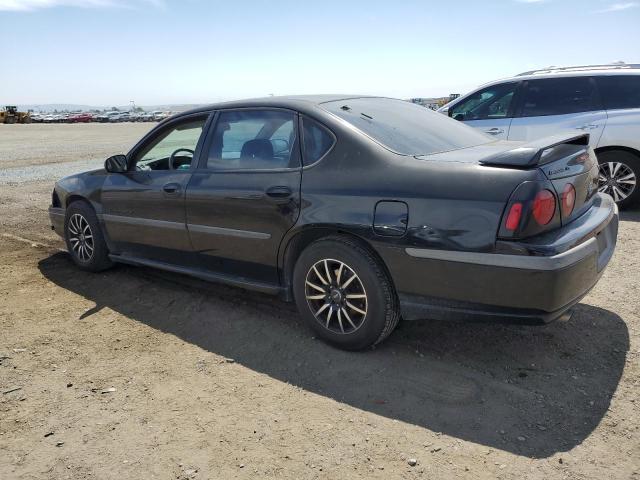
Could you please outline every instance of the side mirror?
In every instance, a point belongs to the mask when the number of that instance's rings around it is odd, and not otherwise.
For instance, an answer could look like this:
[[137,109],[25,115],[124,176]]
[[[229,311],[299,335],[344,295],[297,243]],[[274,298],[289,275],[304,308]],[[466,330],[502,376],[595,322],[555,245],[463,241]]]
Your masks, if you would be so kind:
[[105,164],[105,170],[110,173],[123,173],[127,171],[127,157],[121,154],[119,155],[115,155],[110,157],[106,159]]

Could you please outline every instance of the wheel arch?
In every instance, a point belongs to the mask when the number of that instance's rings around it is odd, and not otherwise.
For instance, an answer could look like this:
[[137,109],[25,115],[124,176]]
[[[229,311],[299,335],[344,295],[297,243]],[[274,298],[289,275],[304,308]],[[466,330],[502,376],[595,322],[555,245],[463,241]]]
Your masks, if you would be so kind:
[[346,237],[355,242],[370,252],[379,263],[387,275],[392,286],[395,292],[395,285],[389,269],[382,258],[370,242],[361,236],[347,230],[336,227],[326,226],[315,226],[302,229],[292,235],[286,242],[283,252],[280,271],[281,283],[283,287],[283,295],[285,300],[289,301],[293,301],[293,271],[298,258],[303,251],[312,243],[323,238],[339,236]]
[[599,147],[594,150],[596,156],[600,153],[616,151],[621,151],[629,153],[634,155],[640,159],[640,152],[636,149],[630,147],[620,146],[606,146],[602,147]]

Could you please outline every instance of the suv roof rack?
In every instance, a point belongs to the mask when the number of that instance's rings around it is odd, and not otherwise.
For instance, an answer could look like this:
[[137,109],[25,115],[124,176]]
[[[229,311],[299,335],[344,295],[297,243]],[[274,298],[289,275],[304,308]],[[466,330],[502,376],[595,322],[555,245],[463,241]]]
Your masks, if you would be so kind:
[[613,63],[611,64],[583,65],[581,66],[557,67],[550,67],[543,69],[533,70],[521,73],[515,76],[522,76],[547,73],[580,71],[591,70],[605,70],[628,69],[640,69],[640,64]]

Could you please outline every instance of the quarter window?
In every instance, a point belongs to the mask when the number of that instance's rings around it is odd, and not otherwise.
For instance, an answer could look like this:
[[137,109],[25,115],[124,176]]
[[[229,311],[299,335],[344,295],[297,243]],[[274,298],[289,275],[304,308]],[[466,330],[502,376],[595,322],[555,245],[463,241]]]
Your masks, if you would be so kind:
[[558,78],[531,80],[527,83],[526,93],[524,98],[522,116],[526,117],[556,115],[561,115],[589,111],[594,109],[594,103],[595,90],[590,77],[575,77],[573,78]]
[[605,108],[609,110],[617,109],[636,108],[640,108],[640,75],[617,76],[601,76],[596,79],[604,104]]
[[334,141],[332,135],[328,132],[326,128],[322,126],[317,122],[308,118],[304,118],[302,123],[303,125],[304,151],[303,162],[305,166],[315,163],[317,161],[326,154],[333,145]]
[[453,106],[450,115],[453,119],[464,121],[505,118],[510,115],[510,107],[518,84],[514,82],[491,86],[477,92]]
[[295,116],[292,112],[273,110],[239,110],[237,111],[223,111],[219,116],[213,135],[208,156],[207,167],[215,170],[262,169],[292,168],[299,166],[299,158],[296,137]]

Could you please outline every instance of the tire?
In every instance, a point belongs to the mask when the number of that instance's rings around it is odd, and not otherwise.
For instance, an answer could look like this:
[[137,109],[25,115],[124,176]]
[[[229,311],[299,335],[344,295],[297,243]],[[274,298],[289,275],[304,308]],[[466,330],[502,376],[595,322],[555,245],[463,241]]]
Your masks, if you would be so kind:
[[374,346],[387,338],[398,324],[400,317],[399,303],[392,283],[384,268],[371,252],[352,239],[342,236],[332,236],[315,241],[304,250],[295,264],[293,278],[294,296],[298,310],[305,323],[322,339],[332,345],[345,350],[361,350]]
[[83,270],[97,272],[107,269],[113,265],[108,256],[108,250],[103,234],[93,207],[87,201],[76,201],[67,206],[64,227],[64,237],[68,252],[76,265]]
[[[600,174],[599,191],[611,195],[621,209],[636,207],[640,202],[640,157],[630,152],[619,150],[611,150],[603,152],[597,154],[598,161],[600,166]],[[635,181],[635,184],[631,184],[630,181]],[[632,180],[630,176],[634,176]]]

